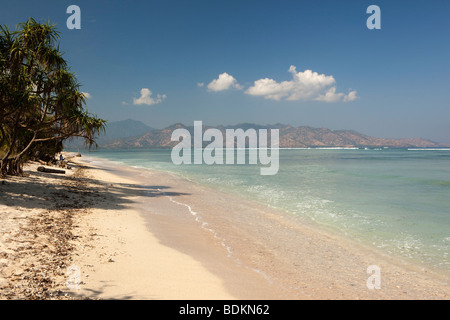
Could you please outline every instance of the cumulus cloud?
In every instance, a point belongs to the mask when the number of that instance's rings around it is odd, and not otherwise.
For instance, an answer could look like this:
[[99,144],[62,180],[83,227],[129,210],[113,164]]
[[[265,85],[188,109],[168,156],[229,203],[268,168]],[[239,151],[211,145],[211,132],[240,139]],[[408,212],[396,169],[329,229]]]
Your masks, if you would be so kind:
[[343,101],[346,102],[354,101],[355,100],[359,98],[357,95],[357,91],[355,90],[350,91],[346,96],[345,95]]
[[156,97],[152,97],[152,91],[147,88],[142,88],[140,92],[141,97],[133,99],[133,104],[136,105],[152,105],[161,103],[167,96],[164,94],[157,94]]
[[340,101],[343,97],[345,98],[343,93],[336,93],[336,87],[333,86],[327,90],[325,94],[322,94],[318,96],[318,97],[314,99],[318,101],[331,102],[336,102]]
[[199,87],[203,87],[204,85],[204,83],[202,82],[198,82],[197,85]]
[[90,94],[87,92],[81,92],[84,96],[86,99],[91,99],[92,98],[91,94]]
[[244,93],[256,96],[262,96],[266,99],[277,100],[282,100],[282,99],[294,101],[301,100],[314,100],[327,102],[352,101],[357,98],[356,91],[351,91],[348,95],[336,92],[335,81],[334,76],[322,74],[308,70],[301,72],[297,72],[295,66],[290,66],[289,71],[292,75],[292,80],[279,82],[272,79],[267,78],[256,80],[253,86],[249,87]]
[[242,86],[240,85],[239,84],[235,78],[227,73],[221,73],[217,79],[215,79],[208,84],[208,89],[215,92],[227,90],[233,88],[240,90],[242,89]]

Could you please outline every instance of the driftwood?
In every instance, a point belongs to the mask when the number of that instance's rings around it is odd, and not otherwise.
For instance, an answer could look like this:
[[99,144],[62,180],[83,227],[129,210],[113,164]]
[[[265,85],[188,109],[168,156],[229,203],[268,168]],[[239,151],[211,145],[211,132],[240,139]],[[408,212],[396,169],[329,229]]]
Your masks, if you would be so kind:
[[41,166],[37,168],[37,171],[42,172],[50,173],[65,174],[65,171],[64,170],[52,169],[46,168]]

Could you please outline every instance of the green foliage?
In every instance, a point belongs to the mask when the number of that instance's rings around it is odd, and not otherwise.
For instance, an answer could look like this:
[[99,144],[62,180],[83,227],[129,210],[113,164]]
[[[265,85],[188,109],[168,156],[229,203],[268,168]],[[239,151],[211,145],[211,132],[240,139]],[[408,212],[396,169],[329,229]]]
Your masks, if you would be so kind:
[[104,130],[106,122],[95,115],[90,114],[84,107],[85,99],[75,75],[70,70],[57,45],[59,34],[56,30],[54,25],[40,23],[31,18],[24,23],[19,24],[17,31],[11,31],[5,26],[0,26],[0,136],[1,174],[20,174],[23,161],[35,155],[40,147],[54,155],[61,150],[53,146],[61,145],[63,140],[72,137],[82,137],[89,146],[95,146],[95,136]]

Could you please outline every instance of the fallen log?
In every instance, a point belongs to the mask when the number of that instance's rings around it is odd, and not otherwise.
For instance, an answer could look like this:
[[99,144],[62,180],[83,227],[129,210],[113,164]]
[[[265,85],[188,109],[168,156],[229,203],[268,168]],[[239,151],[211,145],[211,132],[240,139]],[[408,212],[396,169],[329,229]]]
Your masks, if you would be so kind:
[[65,174],[65,170],[51,169],[40,166],[40,167],[37,168],[37,171],[42,172],[50,173]]

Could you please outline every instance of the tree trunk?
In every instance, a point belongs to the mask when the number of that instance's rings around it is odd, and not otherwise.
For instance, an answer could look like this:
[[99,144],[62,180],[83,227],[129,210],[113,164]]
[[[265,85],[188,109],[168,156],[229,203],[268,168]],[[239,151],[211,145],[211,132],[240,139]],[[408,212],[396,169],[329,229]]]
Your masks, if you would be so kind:
[[7,175],[8,173],[9,164],[11,159],[9,159],[9,155],[11,154],[11,148],[9,148],[9,149],[2,159],[1,158],[0,165],[0,175],[3,177]]
[[50,173],[65,174],[65,170],[52,169],[43,167],[42,166],[37,168],[37,171],[42,172]]
[[10,163],[8,173],[10,175],[23,175],[23,164],[19,157],[19,159],[12,158]]
[[17,137],[17,129],[19,117],[17,117],[16,120],[14,130],[12,136],[12,138],[10,138],[8,151],[6,153],[3,157],[0,162],[0,175],[4,177],[4,176],[8,175],[10,171],[13,171],[10,169],[11,165],[12,159],[9,158],[13,150]]
[[24,174],[23,173],[22,162],[18,159],[12,158],[2,159],[0,166],[1,166],[1,174],[2,176],[11,175],[15,175],[15,176]]
[[6,161],[2,159],[0,162],[0,177],[5,177],[7,174],[7,167],[5,162]]

